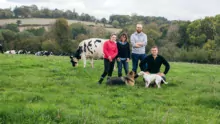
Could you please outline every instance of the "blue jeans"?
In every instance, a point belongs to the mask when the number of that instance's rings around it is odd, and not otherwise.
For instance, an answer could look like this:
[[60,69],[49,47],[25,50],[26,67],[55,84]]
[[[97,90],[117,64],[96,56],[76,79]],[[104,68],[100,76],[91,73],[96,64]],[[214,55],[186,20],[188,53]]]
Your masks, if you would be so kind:
[[[132,72],[133,70],[136,74],[137,72],[138,63],[139,59],[141,61],[148,55],[144,54],[138,54],[132,53]],[[144,68],[146,68],[145,66]]]
[[128,74],[129,66],[128,62],[125,60],[119,60],[121,61],[117,61],[118,69],[118,77],[121,77],[122,75],[122,65],[124,68],[126,76]]

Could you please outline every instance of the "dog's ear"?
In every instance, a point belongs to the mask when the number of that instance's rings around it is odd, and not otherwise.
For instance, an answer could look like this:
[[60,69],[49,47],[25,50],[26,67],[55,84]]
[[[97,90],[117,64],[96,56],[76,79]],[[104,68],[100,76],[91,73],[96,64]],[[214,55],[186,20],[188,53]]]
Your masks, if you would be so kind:
[[134,75],[137,74],[133,71],[130,71],[129,74],[130,75]]

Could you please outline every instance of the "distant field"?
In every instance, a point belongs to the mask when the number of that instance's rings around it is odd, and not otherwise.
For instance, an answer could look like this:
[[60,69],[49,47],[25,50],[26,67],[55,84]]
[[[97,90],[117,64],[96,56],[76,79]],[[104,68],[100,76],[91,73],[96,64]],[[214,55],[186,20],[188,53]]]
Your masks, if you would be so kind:
[[[56,19],[51,19],[35,18],[31,18],[29,19],[0,19],[0,25],[2,25],[12,23],[16,23],[17,20],[21,20],[23,26],[24,25],[46,25],[54,23]],[[68,20],[68,23],[69,25],[73,23],[78,23],[78,22],[88,25],[101,26],[105,26],[101,23],[97,23],[97,24],[93,22],[80,21],[74,20]],[[115,32],[117,33],[121,31],[121,29],[113,28],[107,28],[105,29],[111,32]],[[29,27],[20,27],[20,30],[23,30],[27,28],[31,28]],[[106,25],[107,27],[111,27],[111,25]],[[35,27],[35,28],[39,26],[33,26],[31,27]],[[48,27],[46,26],[45,26],[46,28]]]
[[[0,124],[30,124],[34,123],[39,124],[54,124],[58,123],[67,124],[220,124],[220,65],[214,65],[195,64],[185,63],[171,63],[171,69],[167,76],[168,85],[162,85],[162,89],[152,88],[146,89],[141,77],[137,78],[135,87],[119,86],[115,86],[97,85],[97,82],[103,70],[103,61],[97,59],[94,63],[95,69],[88,66],[84,70],[82,60],[79,64],[79,67],[73,68],[70,63],[69,57],[53,56],[47,57],[43,56],[23,55],[4,55],[0,54]],[[113,71],[113,75],[117,76],[117,71]],[[130,68],[131,70],[131,61]]]

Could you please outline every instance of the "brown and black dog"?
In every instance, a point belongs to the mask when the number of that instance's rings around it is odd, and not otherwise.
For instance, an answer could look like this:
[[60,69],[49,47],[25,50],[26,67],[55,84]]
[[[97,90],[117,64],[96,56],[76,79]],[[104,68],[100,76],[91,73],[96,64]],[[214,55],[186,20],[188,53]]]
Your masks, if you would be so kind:
[[131,71],[130,71],[127,76],[119,77],[112,77],[109,79],[108,79],[106,84],[109,85],[125,85],[134,86],[135,82],[134,78],[135,76],[135,72]]

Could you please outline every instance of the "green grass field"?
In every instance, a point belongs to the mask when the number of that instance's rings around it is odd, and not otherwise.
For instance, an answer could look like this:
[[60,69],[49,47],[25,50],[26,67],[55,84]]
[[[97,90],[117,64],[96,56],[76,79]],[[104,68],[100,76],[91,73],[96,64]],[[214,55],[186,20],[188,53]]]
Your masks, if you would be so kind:
[[[220,66],[216,65],[209,65],[182,63],[171,63],[171,69],[167,77],[168,85],[163,85],[161,89],[153,88],[145,89],[141,78],[138,78],[134,87],[120,86],[115,86],[97,85],[96,83],[103,70],[103,62],[99,60],[95,62],[95,68],[93,69],[88,65],[84,70],[82,66],[82,61],[80,61],[80,66],[76,68],[71,67],[68,57],[59,57],[53,56],[47,57],[43,57],[28,55],[4,55],[0,54],[0,123],[5,124],[12,123],[21,124],[30,124],[34,123],[38,124],[55,123],[90,124],[220,124]],[[117,71],[114,71],[114,75],[117,75]]]

